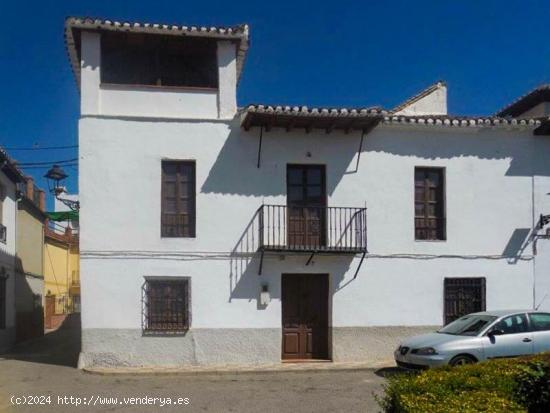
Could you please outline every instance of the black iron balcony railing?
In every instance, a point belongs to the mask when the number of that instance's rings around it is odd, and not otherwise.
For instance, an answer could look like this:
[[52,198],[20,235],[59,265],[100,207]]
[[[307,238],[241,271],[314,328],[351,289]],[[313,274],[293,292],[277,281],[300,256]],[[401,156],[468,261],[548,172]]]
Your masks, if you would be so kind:
[[325,252],[346,253],[350,254],[367,253],[367,223],[366,208],[343,207],[307,206],[263,205],[259,208],[259,250],[264,251],[279,251],[320,253]]

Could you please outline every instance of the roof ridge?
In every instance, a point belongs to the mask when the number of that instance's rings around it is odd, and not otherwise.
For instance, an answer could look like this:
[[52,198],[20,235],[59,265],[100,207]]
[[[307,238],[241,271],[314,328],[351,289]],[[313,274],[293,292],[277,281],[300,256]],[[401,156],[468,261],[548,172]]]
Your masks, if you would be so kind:
[[430,94],[434,91],[442,87],[446,86],[446,82],[442,80],[438,80],[438,81],[429,86],[418,93],[412,96],[403,102],[392,109],[391,109],[390,113],[394,113],[399,111],[416,102],[426,96]]

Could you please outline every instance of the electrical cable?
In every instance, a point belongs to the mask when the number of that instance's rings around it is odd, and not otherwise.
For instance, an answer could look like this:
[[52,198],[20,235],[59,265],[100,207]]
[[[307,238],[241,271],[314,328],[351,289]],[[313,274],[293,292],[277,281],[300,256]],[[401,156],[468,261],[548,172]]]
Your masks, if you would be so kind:
[[78,158],[74,158],[70,159],[53,161],[49,161],[31,162],[25,162],[17,163],[17,166],[21,167],[28,166],[48,165],[59,164],[73,163],[78,161]]
[[78,145],[71,145],[67,146],[62,146],[40,147],[39,146],[33,147],[1,147],[5,150],[16,151],[21,151],[42,150],[52,150],[69,149],[78,148]]

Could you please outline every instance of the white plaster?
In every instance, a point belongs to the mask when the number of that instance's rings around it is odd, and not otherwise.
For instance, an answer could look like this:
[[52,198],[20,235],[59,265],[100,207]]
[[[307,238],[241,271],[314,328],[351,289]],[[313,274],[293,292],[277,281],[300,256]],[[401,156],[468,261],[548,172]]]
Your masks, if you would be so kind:
[[96,115],[101,113],[100,88],[101,53],[100,50],[100,40],[101,36],[99,33],[82,31],[81,36],[81,115]]
[[217,54],[219,73],[219,92],[218,96],[219,114],[219,118],[224,119],[232,119],[236,113],[237,109],[236,93],[237,81],[236,54],[236,46],[233,42],[227,41],[219,41],[217,44]]
[[16,285],[15,262],[16,250],[16,217],[17,213],[16,192],[16,186],[4,173],[0,171],[0,183],[4,189],[4,197],[2,208],[2,223],[6,228],[6,243],[0,243],[0,268],[3,268],[2,273],[7,276],[6,287],[6,329],[0,329],[0,352],[7,350],[14,343],[15,337],[16,313],[16,303],[15,299]]
[[[256,168],[259,130],[243,131],[236,122],[158,122],[87,118],[80,121],[81,252],[82,318],[83,329],[139,329],[141,325],[141,287],[146,275],[190,276],[192,281],[192,329],[254,328],[269,329],[281,327],[280,279],[282,273],[307,272],[331,274],[331,322],[333,327],[406,326],[437,325],[443,323],[443,281],[445,277],[486,277],[488,309],[532,308],[535,270],[531,244],[526,239],[540,210],[533,202],[536,193],[550,192],[545,181],[533,188],[533,176],[550,176],[550,166],[533,157],[538,153],[548,153],[548,138],[532,136],[531,131],[380,126],[367,136],[357,170],[358,134],[274,130],[264,134],[260,169]],[[368,206],[369,253],[356,279],[352,279],[360,258],[318,256],[306,267],[307,256],[265,256],[263,274],[258,277],[259,256],[232,253],[246,251],[246,242],[254,246],[253,234],[238,243],[259,206],[263,203],[286,204],[286,163],[318,163],[327,165],[328,206]],[[161,159],[195,159],[197,166],[197,237],[193,239],[161,239],[160,234],[160,185]],[[447,242],[420,242],[414,240],[414,166],[436,166],[446,168]],[[261,284],[268,282],[272,302],[266,307],[258,306]],[[165,255],[151,258],[151,250]],[[398,254],[412,255],[407,258],[391,256]],[[549,257],[538,255],[536,263]],[[548,279],[548,272],[539,276]]]
[[403,108],[394,114],[398,115],[414,115],[418,116],[423,115],[447,115],[447,89],[446,85],[442,83],[438,83],[436,88],[430,93],[417,100],[415,100]]
[[102,85],[100,88],[102,115],[120,116],[151,117],[214,119],[218,117],[218,91],[214,89],[210,90],[204,89],[160,87],[113,85]]
[[101,84],[101,34],[83,31],[81,43],[82,54],[81,65],[81,115],[156,118],[193,119],[231,119],[237,112],[236,92],[237,76],[236,61],[236,47],[234,43],[227,41],[219,41],[217,51],[219,83],[218,89],[175,87],[123,85]]

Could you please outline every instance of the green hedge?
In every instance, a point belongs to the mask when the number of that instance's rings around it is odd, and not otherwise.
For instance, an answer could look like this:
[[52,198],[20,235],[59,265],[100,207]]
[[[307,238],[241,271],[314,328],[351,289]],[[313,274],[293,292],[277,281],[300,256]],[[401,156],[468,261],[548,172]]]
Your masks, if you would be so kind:
[[422,372],[397,374],[388,378],[384,396],[377,398],[380,405],[385,412],[391,413],[488,412],[492,413],[513,412],[545,413],[550,412],[550,353],[536,356],[511,359],[492,360],[482,363],[457,367],[443,367]]

